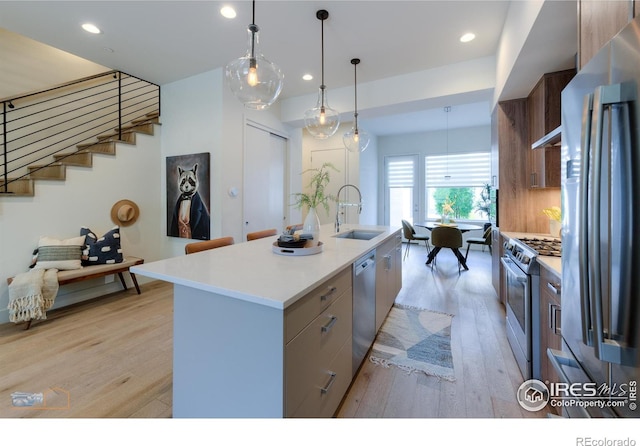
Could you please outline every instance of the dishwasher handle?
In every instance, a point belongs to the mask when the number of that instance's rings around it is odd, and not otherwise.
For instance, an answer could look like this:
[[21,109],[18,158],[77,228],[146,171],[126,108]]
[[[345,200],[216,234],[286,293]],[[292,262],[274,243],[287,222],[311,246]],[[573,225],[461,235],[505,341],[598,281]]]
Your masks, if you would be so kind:
[[374,266],[375,264],[375,257],[373,254],[372,256],[360,262],[355,265],[355,275],[357,276],[364,272],[366,270]]

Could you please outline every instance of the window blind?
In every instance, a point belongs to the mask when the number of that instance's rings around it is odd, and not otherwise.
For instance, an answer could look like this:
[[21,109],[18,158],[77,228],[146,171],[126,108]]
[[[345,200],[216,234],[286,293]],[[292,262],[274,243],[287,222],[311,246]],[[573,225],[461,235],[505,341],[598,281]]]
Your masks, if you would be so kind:
[[444,155],[425,156],[425,184],[427,188],[434,187],[473,187],[482,186],[490,181],[491,173],[491,156],[490,152],[473,152],[469,153],[464,153]]
[[413,159],[395,157],[388,160],[387,169],[387,184],[389,188],[394,188],[413,187],[414,183],[414,171],[415,171]]

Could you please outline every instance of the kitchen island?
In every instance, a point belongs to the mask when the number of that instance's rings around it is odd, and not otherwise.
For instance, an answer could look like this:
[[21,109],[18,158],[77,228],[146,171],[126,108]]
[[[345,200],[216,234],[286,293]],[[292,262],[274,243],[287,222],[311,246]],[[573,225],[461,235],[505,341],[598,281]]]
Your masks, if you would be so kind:
[[132,273],[174,283],[173,417],[242,417],[332,416],[356,372],[352,367],[352,317],[352,286],[352,266],[359,258],[392,239],[400,241],[400,228],[378,226],[344,225],[340,232],[346,233],[353,229],[379,232],[372,239],[366,240],[335,237],[332,224],[321,227],[322,253],[305,256],[280,255],[273,252],[275,236],[136,266]]

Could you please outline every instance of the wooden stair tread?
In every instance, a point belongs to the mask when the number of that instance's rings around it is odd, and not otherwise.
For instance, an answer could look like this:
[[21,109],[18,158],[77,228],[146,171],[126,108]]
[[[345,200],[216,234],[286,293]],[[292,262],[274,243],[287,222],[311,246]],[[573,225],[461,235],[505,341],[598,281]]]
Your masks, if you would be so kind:
[[5,180],[0,177],[0,196],[25,197],[35,196],[34,185],[35,180],[45,180],[64,181],[66,177],[66,166],[92,167],[93,161],[93,154],[115,155],[117,143],[122,144],[136,145],[136,133],[154,135],[154,126],[159,124],[159,112],[151,112],[142,117],[131,121],[120,129],[116,128],[112,133],[97,136],[95,141],[76,145],[77,151],[71,153],[53,154],[54,161],[49,164],[27,166],[28,175],[18,178],[7,178],[7,192],[4,191]]

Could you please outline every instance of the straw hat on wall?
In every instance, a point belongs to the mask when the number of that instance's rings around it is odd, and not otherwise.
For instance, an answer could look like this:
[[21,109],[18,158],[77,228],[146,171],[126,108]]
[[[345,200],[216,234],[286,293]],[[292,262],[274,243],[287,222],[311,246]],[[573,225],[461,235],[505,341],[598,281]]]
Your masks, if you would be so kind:
[[120,226],[129,226],[135,223],[139,216],[139,209],[136,203],[128,199],[124,199],[119,201],[114,204],[111,210],[111,218],[114,223]]

